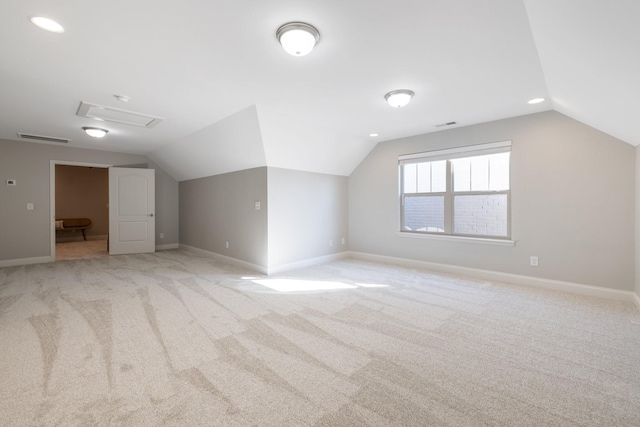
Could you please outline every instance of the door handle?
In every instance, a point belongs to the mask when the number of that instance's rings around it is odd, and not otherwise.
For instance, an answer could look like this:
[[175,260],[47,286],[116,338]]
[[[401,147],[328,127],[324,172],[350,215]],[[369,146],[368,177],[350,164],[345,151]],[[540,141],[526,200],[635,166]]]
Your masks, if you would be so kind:
[[150,214],[148,214],[148,216],[152,217],[155,215],[152,213]]

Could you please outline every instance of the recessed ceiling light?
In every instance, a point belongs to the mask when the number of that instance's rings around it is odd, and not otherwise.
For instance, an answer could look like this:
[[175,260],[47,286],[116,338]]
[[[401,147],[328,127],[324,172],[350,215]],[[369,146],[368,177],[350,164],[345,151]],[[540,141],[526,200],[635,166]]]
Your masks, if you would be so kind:
[[393,107],[398,108],[406,106],[411,100],[414,95],[413,91],[406,89],[395,90],[390,92],[385,95],[385,98],[389,104]]
[[82,127],[83,130],[90,136],[96,138],[101,138],[105,136],[108,132],[109,131],[101,128],[93,127]]
[[535,98],[528,101],[528,104],[537,104],[545,101],[545,99],[543,98]]
[[49,18],[38,16],[32,16],[29,18],[32,23],[40,28],[50,32],[57,33],[64,33],[65,29],[57,22]]
[[320,34],[316,28],[308,24],[301,22],[291,22],[281,26],[276,33],[276,37],[286,52],[294,56],[303,56],[309,53],[320,40]]
[[377,133],[370,133],[369,136],[372,137],[377,137],[380,135]]

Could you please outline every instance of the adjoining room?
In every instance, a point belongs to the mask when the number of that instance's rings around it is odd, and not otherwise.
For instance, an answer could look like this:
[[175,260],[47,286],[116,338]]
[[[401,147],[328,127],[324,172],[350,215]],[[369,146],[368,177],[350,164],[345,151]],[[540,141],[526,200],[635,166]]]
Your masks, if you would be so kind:
[[108,169],[100,168],[64,165],[55,165],[55,202],[56,234],[56,260],[65,260],[100,257],[108,254],[107,242],[109,221],[108,214]]

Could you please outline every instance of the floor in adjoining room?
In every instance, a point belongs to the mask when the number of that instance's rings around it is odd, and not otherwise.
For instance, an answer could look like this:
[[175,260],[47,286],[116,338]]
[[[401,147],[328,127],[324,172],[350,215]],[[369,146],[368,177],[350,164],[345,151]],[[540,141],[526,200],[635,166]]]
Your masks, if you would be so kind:
[[106,256],[108,256],[107,241],[106,239],[104,240],[97,240],[65,242],[56,243],[56,261],[96,258]]
[[233,426],[640,426],[640,313],[632,304],[353,260],[342,260],[268,277],[183,250],[170,250],[147,254],[110,256],[0,269],[0,425]]

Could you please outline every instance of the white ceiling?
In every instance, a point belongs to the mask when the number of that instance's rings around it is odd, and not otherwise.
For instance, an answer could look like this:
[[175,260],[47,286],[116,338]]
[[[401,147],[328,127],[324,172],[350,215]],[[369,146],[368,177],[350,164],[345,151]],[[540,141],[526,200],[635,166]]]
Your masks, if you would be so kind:
[[[313,0],[234,1],[194,0],[111,0],[107,2],[47,0],[2,0],[0,20],[0,139],[17,139],[16,132],[70,138],[70,146],[147,154],[180,180],[264,165],[347,176],[379,141],[442,130],[436,124],[455,121],[461,126],[554,109],[637,146],[640,142],[640,129],[635,122],[635,100],[640,94],[640,58],[638,54],[640,3],[636,0],[407,0]],[[81,100],[159,117],[165,120],[152,129],[100,122],[74,115]],[[283,51],[275,37],[276,28],[289,21],[305,21],[319,28],[322,41],[307,57],[291,57]],[[384,93],[398,88],[410,88],[417,94],[407,107],[395,110],[384,102]],[[53,17],[67,29],[64,34],[48,33],[33,26],[27,18],[32,14]],[[100,141],[86,136],[80,127],[94,125],[110,129],[109,135]],[[528,105],[527,100],[537,97],[548,98],[543,104]],[[115,93],[131,97],[127,104],[115,100]]]

